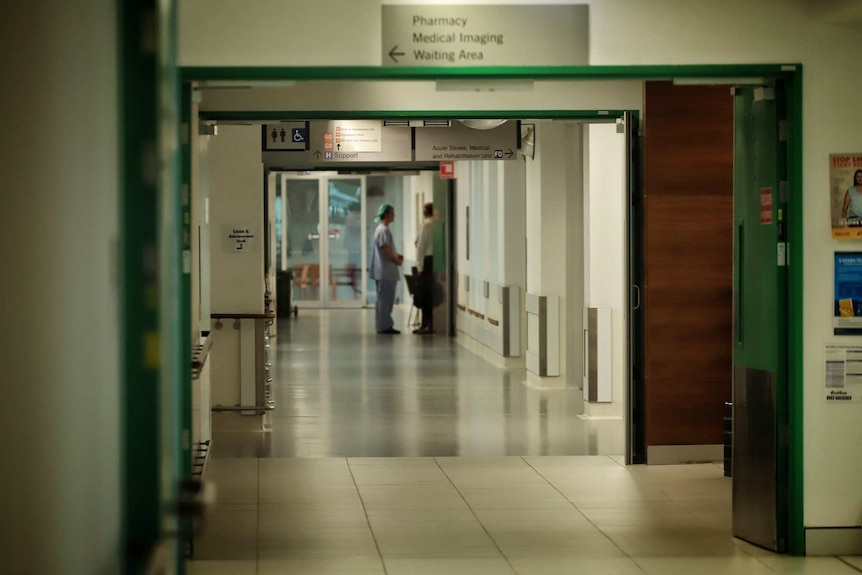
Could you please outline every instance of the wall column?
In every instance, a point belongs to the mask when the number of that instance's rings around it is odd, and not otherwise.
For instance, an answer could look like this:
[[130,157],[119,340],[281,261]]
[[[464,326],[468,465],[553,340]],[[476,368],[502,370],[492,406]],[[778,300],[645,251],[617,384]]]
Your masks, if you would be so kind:
[[[264,205],[265,195],[262,160],[260,154],[260,127],[220,126],[218,135],[209,141],[210,237],[211,314],[264,314]],[[211,356],[211,390],[213,406],[249,405],[250,397],[242,397],[240,382],[250,377],[248,353],[240,353],[243,346],[250,346],[246,326],[236,329],[234,318],[212,322],[214,340]],[[261,417],[232,413],[213,413],[213,430],[236,429],[260,429]],[[237,234],[249,236],[247,243],[238,249]],[[244,319],[238,324],[253,321]]]
[[[566,373],[580,374],[579,353],[567,353],[568,346],[575,350],[582,350],[583,258],[583,162],[580,124],[546,123],[536,127],[536,158],[527,162],[526,172],[527,192],[526,212],[527,260],[527,348],[528,382],[539,387],[562,387],[568,384]],[[531,312],[531,297],[548,297],[548,330],[544,330],[539,317]],[[534,353],[544,357],[547,377],[530,365]],[[571,355],[570,360],[578,364],[567,366],[567,355]]]

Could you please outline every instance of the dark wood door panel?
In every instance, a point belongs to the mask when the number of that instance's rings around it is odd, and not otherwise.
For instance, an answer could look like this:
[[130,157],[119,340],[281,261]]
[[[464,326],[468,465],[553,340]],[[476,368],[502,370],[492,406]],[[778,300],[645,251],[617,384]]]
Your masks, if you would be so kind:
[[722,403],[731,397],[732,378],[733,164],[733,101],[728,87],[676,86],[669,82],[647,82],[645,90],[644,163],[645,214],[644,218],[645,274],[645,432],[647,445],[692,445],[722,443]]
[[696,378],[672,377],[674,378],[654,378],[646,404],[646,432],[653,445],[682,445],[721,444],[723,440],[723,431],[722,426],[703,425],[705,421],[717,420],[722,422],[724,401],[729,400],[728,378]]

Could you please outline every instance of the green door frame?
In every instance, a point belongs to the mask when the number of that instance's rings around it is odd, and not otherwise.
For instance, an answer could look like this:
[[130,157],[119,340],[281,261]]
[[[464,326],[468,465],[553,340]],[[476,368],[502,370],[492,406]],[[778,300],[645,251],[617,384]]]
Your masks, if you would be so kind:
[[181,336],[182,278],[181,259],[179,137],[180,71],[177,65],[177,0],[132,0],[117,4],[119,135],[121,262],[121,371],[122,494],[121,527],[123,573],[131,575],[163,568],[184,573],[182,549],[178,542],[178,503],[181,490],[180,452],[181,442],[179,417],[183,406],[178,392],[184,373],[190,372],[190,348]]
[[[640,80],[700,79],[704,81],[743,78],[784,79],[788,92],[787,136],[788,140],[788,310],[788,349],[803,350],[803,267],[802,250],[803,230],[802,189],[802,66],[798,64],[718,64],[713,65],[590,66],[530,67],[466,67],[460,68],[402,67],[182,67],[181,72],[183,83],[214,81],[227,82],[266,81],[406,81],[523,79],[537,81]],[[788,516],[789,552],[793,555],[804,555],[803,478],[803,359],[801,353],[788,353]],[[276,118],[331,119],[412,117],[460,117],[474,118],[529,117],[533,118],[576,117],[580,113],[593,118],[596,111],[548,110],[536,112],[514,111],[363,112],[329,111],[293,113],[281,111],[230,113],[232,119],[269,119]],[[201,116],[214,120],[228,118],[215,113]],[[623,115],[624,110],[609,111]]]

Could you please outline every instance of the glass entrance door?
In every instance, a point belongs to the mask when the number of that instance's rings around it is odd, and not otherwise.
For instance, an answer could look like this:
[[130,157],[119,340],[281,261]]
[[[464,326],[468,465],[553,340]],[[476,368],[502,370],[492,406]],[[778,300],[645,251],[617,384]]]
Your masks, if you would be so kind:
[[293,175],[283,174],[279,198],[280,222],[277,228],[280,268],[292,271],[291,305],[302,307],[360,307],[364,301],[366,265],[365,228],[362,223],[365,219],[365,181],[363,176],[343,176],[319,174],[309,175]]
[[326,228],[328,232],[324,257],[328,284],[327,295],[329,306],[340,306],[359,307],[364,300],[363,295],[364,248],[363,187],[364,181],[362,177],[332,177],[325,179],[326,186],[327,216]]

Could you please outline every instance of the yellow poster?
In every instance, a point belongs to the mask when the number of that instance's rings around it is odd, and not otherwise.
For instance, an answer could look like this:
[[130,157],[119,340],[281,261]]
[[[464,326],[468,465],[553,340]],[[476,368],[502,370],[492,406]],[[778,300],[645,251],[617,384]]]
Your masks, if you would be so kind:
[[832,238],[837,239],[862,239],[862,154],[830,154],[830,185]]

